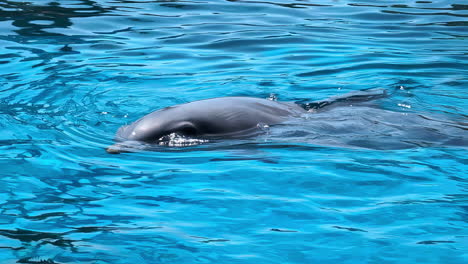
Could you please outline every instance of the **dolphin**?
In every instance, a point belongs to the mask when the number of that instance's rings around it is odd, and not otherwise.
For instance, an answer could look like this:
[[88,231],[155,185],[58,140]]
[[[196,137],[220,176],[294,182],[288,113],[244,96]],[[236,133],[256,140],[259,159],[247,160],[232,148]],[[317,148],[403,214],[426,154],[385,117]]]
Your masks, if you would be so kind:
[[167,139],[167,135],[176,134],[184,136],[210,139],[215,138],[229,138],[252,135],[260,131],[262,126],[270,126],[282,123],[291,118],[300,116],[308,112],[317,112],[324,108],[343,103],[349,104],[355,102],[361,102],[386,97],[386,89],[371,89],[351,92],[344,95],[331,97],[327,99],[308,103],[283,102],[251,97],[221,97],[202,100],[187,103],[168,107],[155,111],[144,116],[129,125],[123,126],[118,129],[115,138],[116,143],[105,150],[109,153],[114,154],[123,152],[140,144],[157,144]]

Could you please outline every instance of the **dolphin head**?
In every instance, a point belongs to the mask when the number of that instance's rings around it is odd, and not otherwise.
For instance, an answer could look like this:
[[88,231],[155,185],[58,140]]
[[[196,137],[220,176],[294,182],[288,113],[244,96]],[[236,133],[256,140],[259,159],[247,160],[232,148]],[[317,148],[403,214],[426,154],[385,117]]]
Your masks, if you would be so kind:
[[116,134],[115,141],[141,141],[149,143],[156,141],[163,136],[168,133],[168,131],[171,127],[171,121],[170,117],[167,113],[167,109],[162,109],[149,114],[141,118],[129,125],[120,127]]
[[157,120],[152,120],[155,122],[149,122],[145,120],[140,120],[130,125],[124,126],[118,129],[116,135],[115,140],[119,142],[126,141],[139,141],[151,143],[156,141],[167,133],[167,125]]
[[154,144],[166,140],[166,136],[175,133],[187,136],[193,136],[198,134],[197,129],[193,123],[188,120],[175,119],[173,114],[167,113],[171,111],[163,111],[159,110],[143,117],[131,124],[119,128],[114,139],[117,143],[111,146],[106,149],[108,153],[112,153],[131,152],[132,149],[140,149],[142,145]]
[[166,131],[163,126],[157,122],[151,125],[139,120],[134,123],[120,127],[116,133],[114,140],[116,143],[106,148],[106,151],[111,154],[115,154],[133,152],[143,149],[150,143],[156,143],[159,139],[165,135]]

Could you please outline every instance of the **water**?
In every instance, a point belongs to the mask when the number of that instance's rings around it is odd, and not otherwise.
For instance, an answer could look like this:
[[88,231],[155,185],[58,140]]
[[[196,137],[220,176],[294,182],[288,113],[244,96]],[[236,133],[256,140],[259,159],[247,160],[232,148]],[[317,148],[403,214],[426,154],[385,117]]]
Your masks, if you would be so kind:
[[[245,140],[117,155],[107,154],[103,149],[110,144],[117,128],[161,107],[218,96],[278,97],[282,101],[316,100],[358,89],[386,88],[392,95],[379,103],[379,110],[435,117],[445,122],[465,122],[468,114],[467,95],[468,6],[462,0],[444,1],[245,1],[48,1],[36,0],[28,2],[0,1],[0,263],[6,263],[299,263],[464,263],[468,262],[467,201],[467,148],[463,146],[441,144],[410,148],[380,149],[324,144],[301,139],[301,131],[285,138],[274,126],[268,129],[275,137],[260,136]],[[369,130],[355,131],[351,135],[366,142],[387,139],[369,125]],[[401,119],[399,129],[411,126],[409,119]],[[315,127],[308,122],[303,130]]]

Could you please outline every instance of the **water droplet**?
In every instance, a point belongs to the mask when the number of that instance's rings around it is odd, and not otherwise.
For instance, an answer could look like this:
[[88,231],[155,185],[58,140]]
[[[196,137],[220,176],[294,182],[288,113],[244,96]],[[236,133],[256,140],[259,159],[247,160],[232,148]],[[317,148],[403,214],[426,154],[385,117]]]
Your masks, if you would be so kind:
[[412,108],[411,105],[400,103],[398,103],[398,106],[408,108],[408,109]]
[[278,98],[277,95],[272,93],[272,95],[271,93],[267,99],[273,101],[277,101]]

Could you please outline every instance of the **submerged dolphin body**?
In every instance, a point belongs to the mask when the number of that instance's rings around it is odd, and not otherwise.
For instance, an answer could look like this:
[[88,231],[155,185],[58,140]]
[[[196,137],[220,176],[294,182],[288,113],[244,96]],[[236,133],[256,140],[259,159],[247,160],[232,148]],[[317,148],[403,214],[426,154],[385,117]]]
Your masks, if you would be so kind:
[[331,105],[338,105],[342,102],[348,103],[372,100],[386,96],[386,91],[382,88],[369,90],[352,92],[341,96],[332,97],[328,99],[301,105],[290,102],[281,102],[264,99],[248,97],[224,97],[202,100],[164,108],[153,112],[141,118],[129,125],[119,128],[114,139],[119,142],[107,148],[108,153],[119,153],[136,147],[140,144],[152,144],[167,140],[168,135],[175,134],[192,137],[207,138],[223,138],[249,135],[258,131],[263,126],[268,126],[282,123],[293,117],[299,117],[311,110],[318,110]]

